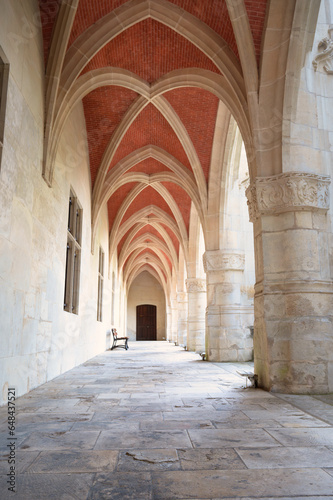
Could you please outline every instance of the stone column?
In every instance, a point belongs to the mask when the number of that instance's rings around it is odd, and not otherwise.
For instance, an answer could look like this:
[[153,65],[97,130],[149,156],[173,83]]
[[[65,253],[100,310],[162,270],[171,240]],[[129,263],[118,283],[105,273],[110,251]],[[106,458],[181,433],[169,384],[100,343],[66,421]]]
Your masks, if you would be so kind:
[[247,190],[250,219],[254,225],[256,272],[254,340],[255,372],[258,376],[259,385],[267,390],[296,393],[323,393],[333,391],[333,290],[332,271],[329,260],[330,247],[326,213],[329,207],[329,177],[305,173],[295,173],[291,172],[270,177],[258,178]]
[[171,307],[168,305],[167,304],[166,311],[166,334],[167,341],[172,342],[172,318]]
[[253,359],[253,342],[249,326],[253,326],[253,307],[241,305],[241,286],[243,279],[245,257],[244,253],[227,250],[205,251],[204,258],[204,266],[207,277],[207,298],[206,321],[206,353],[209,361],[247,361]]
[[205,311],[207,302],[206,291],[206,280],[199,278],[190,278],[186,280],[186,286],[188,294],[188,311],[187,334],[187,349],[191,351],[200,352],[205,352]]
[[187,346],[187,320],[188,316],[187,313],[188,309],[187,292],[177,292],[178,314],[178,344],[181,346]]
[[178,307],[177,298],[176,294],[171,296],[171,339],[177,346],[178,342]]

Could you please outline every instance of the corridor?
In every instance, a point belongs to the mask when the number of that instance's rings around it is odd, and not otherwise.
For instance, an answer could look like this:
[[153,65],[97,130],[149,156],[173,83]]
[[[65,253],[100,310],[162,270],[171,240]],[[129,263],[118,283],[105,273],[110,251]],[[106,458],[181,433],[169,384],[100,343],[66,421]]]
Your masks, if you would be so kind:
[[292,499],[323,500],[333,499],[333,396],[303,396],[271,394],[258,389],[245,387],[245,381],[236,371],[253,369],[251,363],[236,364],[203,362],[199,356],[165,342],[131,342],[129,351],[118,349],[101,354],[19,398],[15,402],[16,415],[15,426],[15,496],[8,488],[8,443],[14,440],[9,437],[6,406],[0,409],[1,441],[1,499],[47,500],[92,499],[130,500],[205,499]]

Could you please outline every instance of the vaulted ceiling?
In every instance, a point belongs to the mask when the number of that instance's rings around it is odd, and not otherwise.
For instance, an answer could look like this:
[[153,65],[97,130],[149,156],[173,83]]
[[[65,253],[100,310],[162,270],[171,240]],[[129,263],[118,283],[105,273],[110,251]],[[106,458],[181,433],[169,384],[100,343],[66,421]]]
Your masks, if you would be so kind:
[[[220,99],[223,94],[234,95],[241,108],[243,89],[231,83],[242,79],[243,71],[239,55],[243,49],[235,32],[235,11],[241,3],[251,38],[255,62],[259,66],[267,0],[86,0],[39,0],[42,23],[47,84],[46,101],[46,153],[45,162],[54,155],[64,122],[75,103],[82,100],[86,124],[91,172],[93,229],[103,206],[107,205],[110,236],[110,250],[117,253],[125,278],[130,280],[143,270],[149,269],[164,286],[170,278],[172,267],[176,267],[180,247],[185,247],[188,240],[191,205],[195,205],[199,214],[205,212]],[[234,10],[232,21],[229,14],[232,1]],[[223,64],[223,57],[227,57],[230,65]],[[53,177],[44,173],[50,184]]]

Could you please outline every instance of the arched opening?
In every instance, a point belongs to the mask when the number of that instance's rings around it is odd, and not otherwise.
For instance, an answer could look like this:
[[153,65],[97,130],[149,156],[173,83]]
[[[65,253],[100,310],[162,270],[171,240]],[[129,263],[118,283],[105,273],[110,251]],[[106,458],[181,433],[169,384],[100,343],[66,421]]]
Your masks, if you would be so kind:
[[127,297],[127,328],[126,333],[129,337],[130,341],[145,340],[166,340],[166,307],[165,294],[161,285],[153,275],[147,271],[142,271],[133,281],[130,287]]

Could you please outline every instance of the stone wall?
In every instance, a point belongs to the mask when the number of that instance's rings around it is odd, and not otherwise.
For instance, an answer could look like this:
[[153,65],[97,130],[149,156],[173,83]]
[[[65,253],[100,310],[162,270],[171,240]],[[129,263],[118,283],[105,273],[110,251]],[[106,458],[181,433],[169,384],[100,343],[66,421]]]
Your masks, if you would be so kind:
[[[105,253],[105,262],[108,263],[108,221],[105,212],[100,224],[94,256],[90,252],[91,230],[91,191],[84,117],[81,105],[74,110],[67,124],[59,151],[52,188],[48,187],[42,177],[42,162],[44,103],[44,71],[42,39],[35,15],[38,10],[38,1],[28,0],[11,2],[0,0],[0,45],[9,61],[10,67],[3,151],[0,174],[0,346],[0,377],[1,401],[7,400],[7,386],[15,387],[19,396],[104,350],[106,333],[110,323],[110,284],[106,267],[104,285],[104,322],[96,322],[97,306],[97,288],[98,248],[100,243]],[[71,314],[63,311],[69,189],[74,190],[83,208],[82,249],[81,266],[79,315]]]

